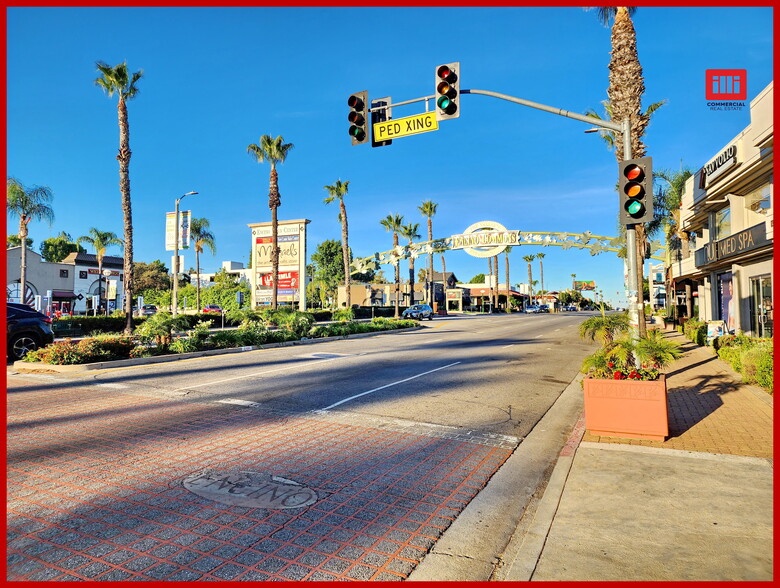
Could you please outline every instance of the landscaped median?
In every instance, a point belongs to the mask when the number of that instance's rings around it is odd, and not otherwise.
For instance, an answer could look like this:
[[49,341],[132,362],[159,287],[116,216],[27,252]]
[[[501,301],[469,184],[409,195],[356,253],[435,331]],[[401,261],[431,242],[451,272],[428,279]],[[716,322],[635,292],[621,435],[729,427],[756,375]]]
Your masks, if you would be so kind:
[[31,372],[50,371],[65,372],[100,369],[172,361],[186,358],[238,352],[280,346],[304,344],[332,339],[369,335],[392,330],[419,328],[419,321],[376,318],[368,322],[346,321],[316,326],[311,313],[295,312],[280,313],[274,320],[263,319],[258,313],[247,313],[247,317],[236,329],[210,332],[208,322],[200,322],[182,336],[173,335],[181,326],[181,320],[167,313],[160,313],[139,327],[132,336],[109,334],[97,335],[75,342],[70,340],[60,341],[30,353],[21,361],[15,362],[13,368],[18,371]]

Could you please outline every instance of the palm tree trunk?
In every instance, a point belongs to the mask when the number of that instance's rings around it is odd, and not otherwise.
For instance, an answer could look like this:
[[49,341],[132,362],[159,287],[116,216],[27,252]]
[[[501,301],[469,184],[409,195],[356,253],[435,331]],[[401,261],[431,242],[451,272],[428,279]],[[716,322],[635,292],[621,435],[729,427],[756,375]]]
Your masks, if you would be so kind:
[[498,278],[499,274],[499,258],[497,254],[494,258],[494,306],[493,304],[495,310],[498,310],[499,302],[499,282]]
[[19,302],[22,304],[26,304],[26,261],[27,245],[26,241],[28,232],[27,224],[31,218],[23,215],[20,218],[19,234],[21,247],[20,254],[20,298]]
[[272,163],[270,175],[269,206],[272,213],[272,249],[271,253],[272,273],[272,292],[271,309],[277,309],[278,305],[278,283],[279,258],[277,210],[280,203],[280,197],[278,189],[278,175],[275,167]]
[[540,289],[543,296],[545,293],[544,283],[543,270],[543,263],[541,259],[539,260],[540,266]]
[[342,223],[342,251],[345,275],[346,302],[346,306],[349,310],[352,308],[351,301],[351,282],[350,265],[348,239],[348,224],[346,210],[343,199],[339,199]]
[[118,105],[118,115],[120,135],[120,146],[117,158],[119,162],[120,186],[122,197],[122,204],[124,228],[124,257],[123,262],[125,299],[124,304],[126,319],[124,333],[129,335],[133,332],[132,315],[133,273],[133,232],[129,172],[129,166],[131,155],[129,139],[129,125],[126,104],[120,94]]
[[444,252],[441,253],[442,269],[442,283],[444,291],[444,298],[445,312],[447,309],[447,301],[446,292],[447,288],[446,273],[446,262]]
[[532,305],[533,303],[533,294],[532,275],[531,262],[528,262],[528,282],[529,290],[528,288],[529,301]]
[[637,244],[637,263],[636,280],[637,284],[639,301],[638,308],[638,332],[640,337],[646,336],[646,322],[644,296],[644,274],[643,270],[644,266],[644,240],[645,231],[643,225],[636,225],[635,233]]
[[[101,305],[102,295],[103,295],[102,282],[103,277],[102,274],[102,257],[98,257],[98,310]],[[107,308],[107,302],[106,304],[106,310]],[[95,314],[97,315],[97,310]]]
[[414,275],[414,261],[412,256],[410,254],[409,263],[409,273],[410,295],[409,293],[410,301],[409,306],[414,305],[414,282],[415,284]]
[[509,258],[509,254],[507,250],[505,253],[505,269],[506,291],[506,312],[509,313],[510,311],[510,277]]
[[492,282],[493,274],[493,269],[492,265],[493,259],[492,257],[488,257],[488,275],[491,279],[489,281],[486,277],[486,283],[490,283],[489,289],[489,293],[488,295],[491,306],[493,303],[493,286]]

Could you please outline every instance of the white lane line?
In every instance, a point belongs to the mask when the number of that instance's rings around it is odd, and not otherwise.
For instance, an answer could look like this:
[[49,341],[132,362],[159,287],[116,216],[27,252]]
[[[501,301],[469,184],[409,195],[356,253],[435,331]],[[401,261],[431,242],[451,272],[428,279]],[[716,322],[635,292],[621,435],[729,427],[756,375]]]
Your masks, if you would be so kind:
[[409,381],[431,373],[445,369],[461,363],[460,361],[459,361],[415,375],[405,379],[381,386],[365,392],[360,393],[337,402],[327,407],[320,409],[314,412],[326,411],[334,408],[340,405],[355,399],[389,387]]
[[538,335],[534,338],[537,339],[542,337],[541,333],[540,335]]
[[513,346],[515,344],[508,344],[510,345],[503,346],[502,349],[505,349]]
[[316,364],[365,355],[365,353],[354,355],[349,355],[307,362],[303,365],[299,364],[288,366],[282,368],[274,369],[242,375],[215,381],[206,382],[199,384],[194,384],[171,391],[178,392],[182,390],[188,390],[204,386],[217,385],[226,382],[253,377],[295,369],[299,369]]

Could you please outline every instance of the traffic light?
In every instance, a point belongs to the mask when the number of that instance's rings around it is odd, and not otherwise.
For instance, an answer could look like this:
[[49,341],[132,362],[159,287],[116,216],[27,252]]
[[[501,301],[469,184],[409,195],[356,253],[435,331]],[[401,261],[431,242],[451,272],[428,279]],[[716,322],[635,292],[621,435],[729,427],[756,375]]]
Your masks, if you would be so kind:
[[619,165],[620,172],[619,177],[620,218],[621,224],[633,224],[649,222],[653,220],[652,157],[646,157],[622,161]]
[[448,63],[436,67],[435,74],[435,84],[436,120],[442,120],[456,118],[460,116],[459,105],[459,99],[460,83],[459,78],[460,66],[459,62]]
[[353,145],[365,143],[369,140],[367,129],[368,121],[367,111],[368,109],[368,91],[363,91],[352,94],[349,98],[348,103],[350,110],[348,116],[348,120],[350,124],[349,133]]

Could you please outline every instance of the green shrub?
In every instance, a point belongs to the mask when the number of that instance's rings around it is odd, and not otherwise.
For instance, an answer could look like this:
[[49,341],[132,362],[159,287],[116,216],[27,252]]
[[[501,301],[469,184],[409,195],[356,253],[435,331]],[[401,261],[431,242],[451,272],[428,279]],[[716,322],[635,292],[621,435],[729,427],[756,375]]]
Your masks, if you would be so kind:
[[683,333],[692,341],[698,345],[702,346],[706,344],[707,325],[705,322],[691,319],[686,321],[683,327]]
[[332,320],[337,321],[350,321],[355,318],[355,314],[352,308],[342,308],[335,310],[332,314]]
[[153,341],[159,346],[165,346],[171,344],[174,331],[182,331],[188,328],[192,324],[190,319],[185,315],[180,315],[174,316],[170,313],[166,312],[159,312],[149,316],[145,322],[135,329],[135,334],[144,341]]
[[742,351],[742,347],[727,346],[719,349],[717,353],[720,359],[730,364],[733,369],[738,372],[741,370],[741,365],[740,356]]
[[770,391],[773,391],[773,345],[763,342],[743,350],[740,356],[741,370],[743,377],[746,382],[756,384]]
[[314,315],[306,312],[296,311],[280,315],[279,314],[278,320],[280,326],[296,334],[298,339],[307,335],[311,327],[315,323]]
[[196,338],[188,337],[177,337],[167,348],[173,353],[183,353],[199,351],[201,346]]
[[25,356],[24,361],[45,363],[55,365],[71,365],[126,359],[130,357],[135,344],[132,338],[120,336],[100,336],[84,339],[76,343],[69,340],[61,342],[56,342],[43,348],[30,352]]

